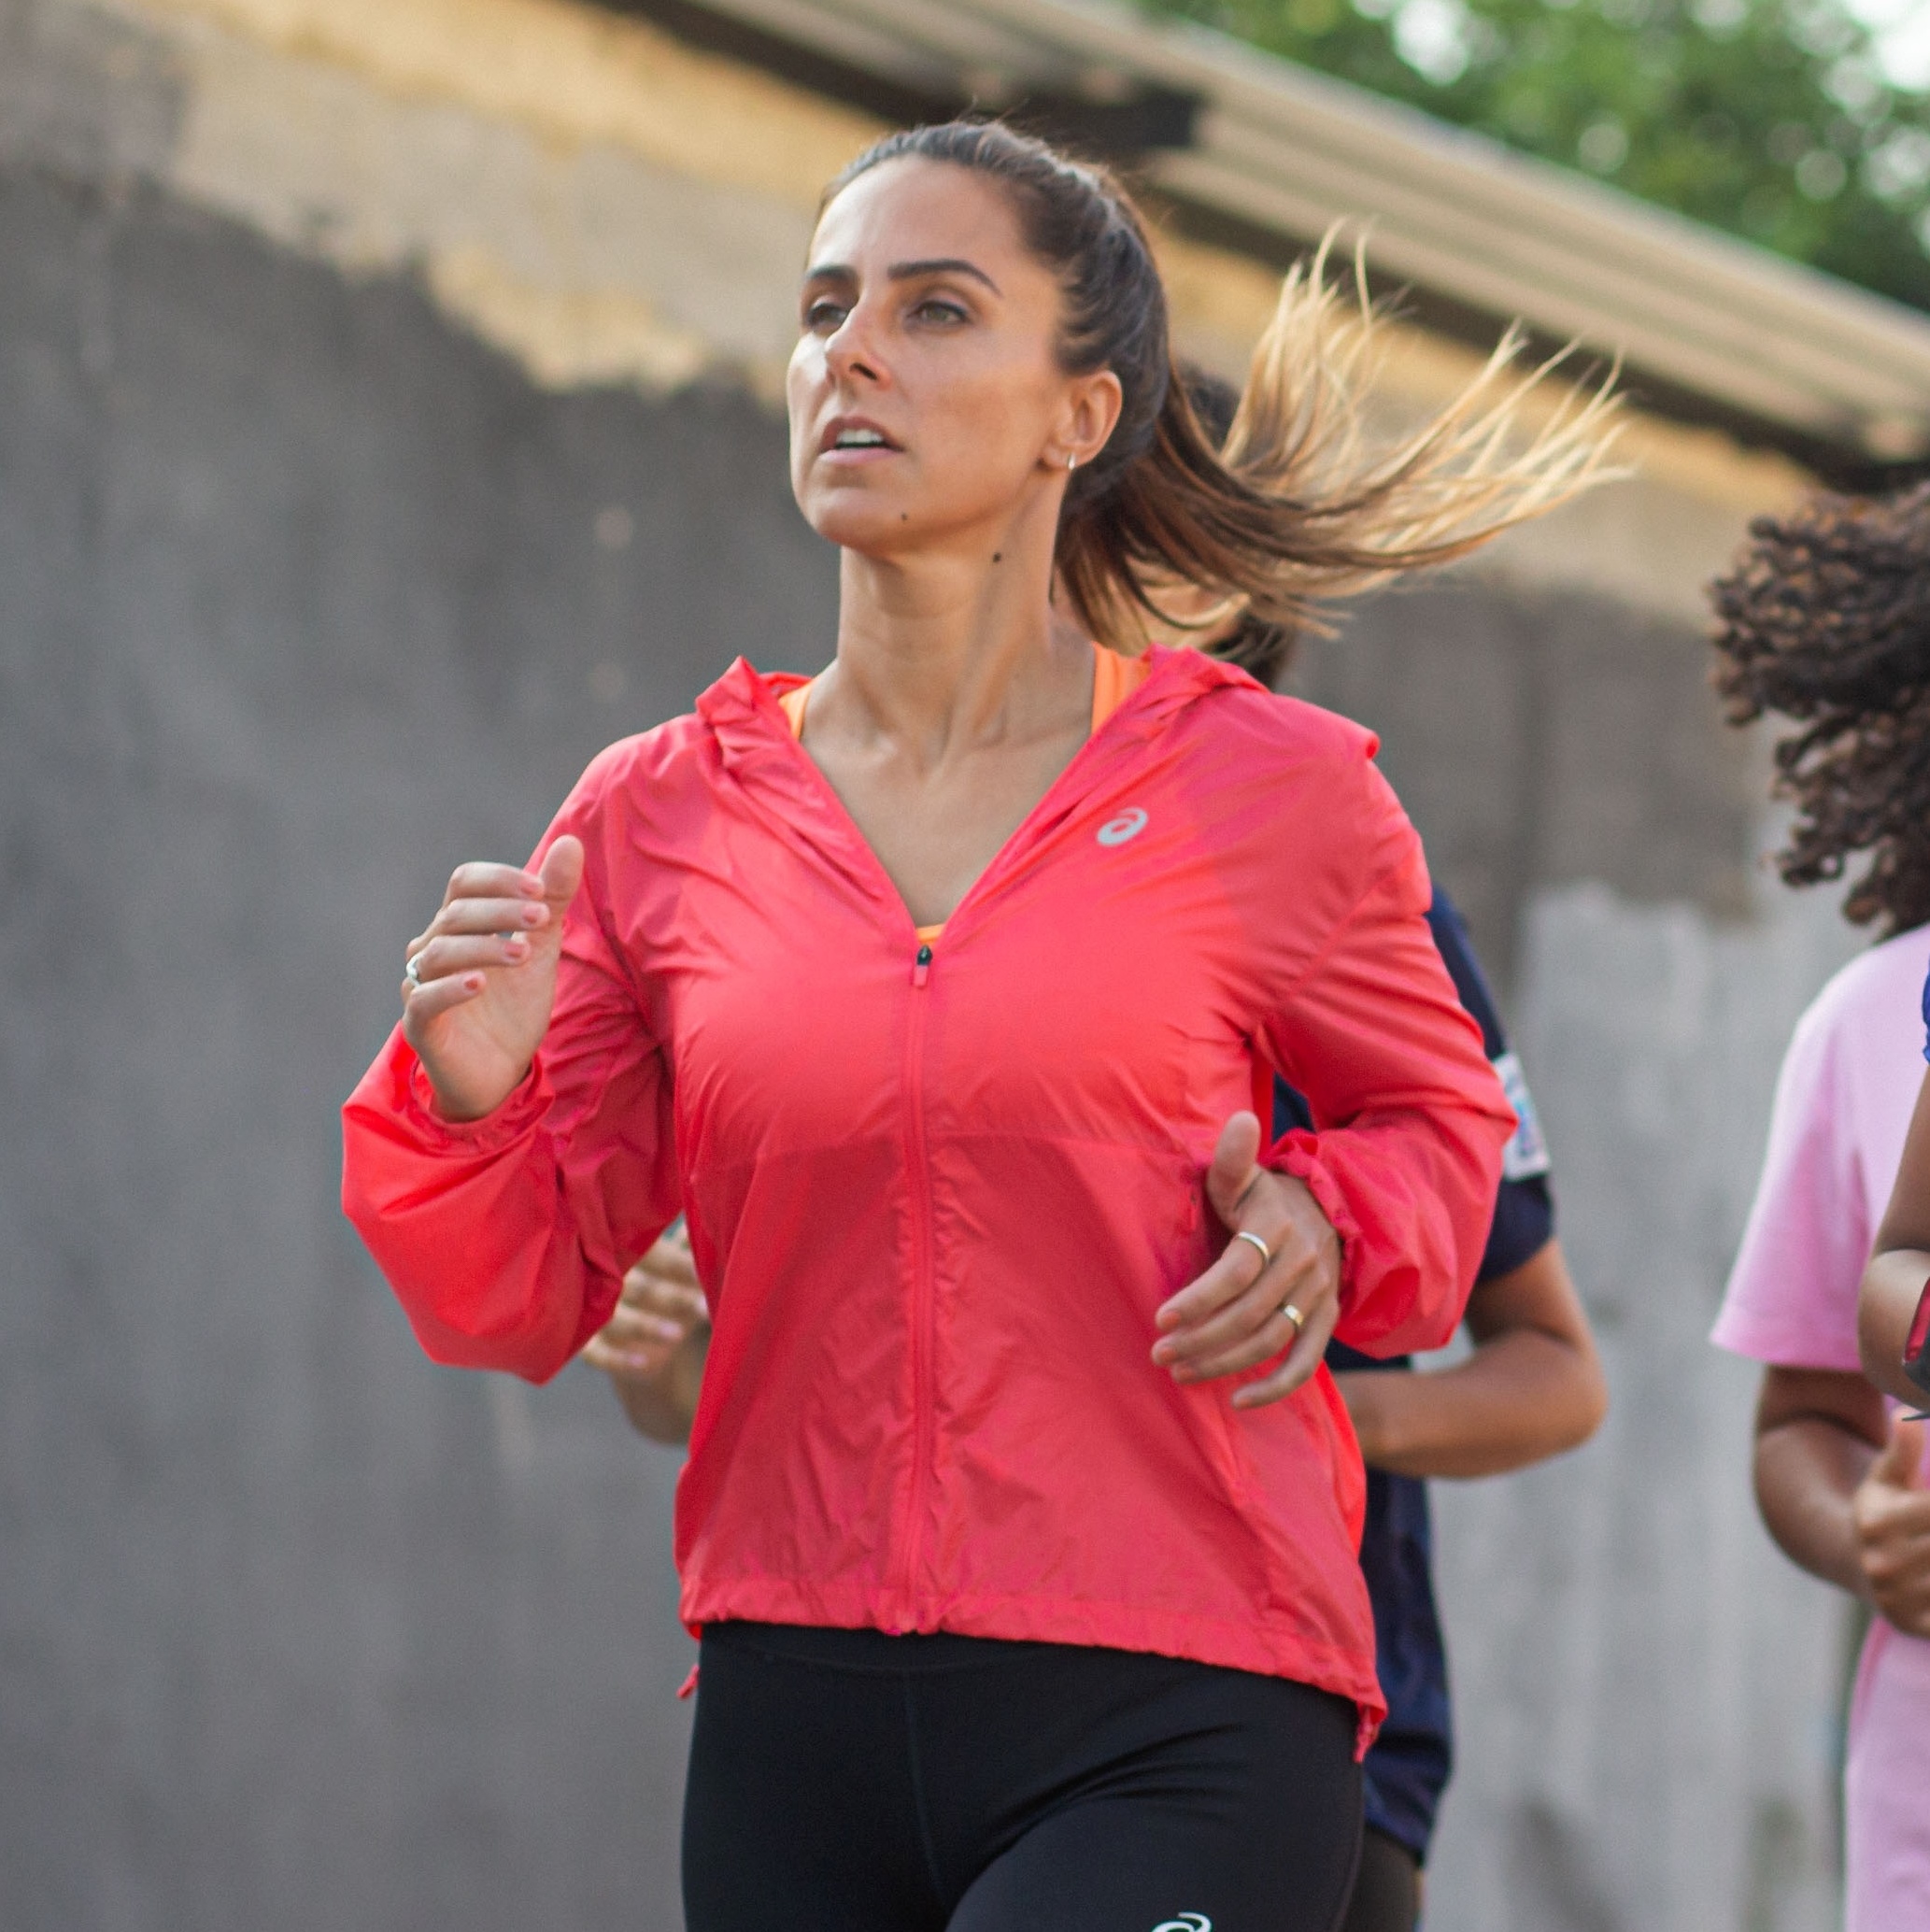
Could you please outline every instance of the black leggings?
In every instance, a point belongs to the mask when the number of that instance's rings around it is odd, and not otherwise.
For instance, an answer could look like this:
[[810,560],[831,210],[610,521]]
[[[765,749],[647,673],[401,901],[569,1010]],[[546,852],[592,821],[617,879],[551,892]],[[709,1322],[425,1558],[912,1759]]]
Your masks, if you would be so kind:
[[1353,1755],[1355,1708],[1341,1698],[1280,1679],[1145,1655],[1060,1645],[731,1624],[705,1631],[684,1818],[683,1870],[687,1932],[1335,1932],[1350,1891],[1360,1838],[1361,1784]]

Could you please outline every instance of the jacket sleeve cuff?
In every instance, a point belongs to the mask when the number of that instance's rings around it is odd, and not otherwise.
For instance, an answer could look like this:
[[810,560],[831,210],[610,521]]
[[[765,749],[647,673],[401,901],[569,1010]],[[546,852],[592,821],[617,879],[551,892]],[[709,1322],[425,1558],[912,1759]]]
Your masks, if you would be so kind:
[[411,1052],[401,1087],[402,1112],[411,1132],[424,1152],[472,1157],[497,1153],[526,1135],[546,1115],[551,1096],[540,1051],[520,1085],[489,1115],[471,1121],[447,1120],[435,1108],[433,1092],[419,1062]]
[[1260,1165],[1275,1172],[1286,1173],[1303,1182],[1336,1231],[1341,1245],[1340,1297],[1343,1309],[1355,1286],[1358,1264],[1360,1229],[1344,1191],[1323,1158],[1317,1135],[1301,1129],[1292,1129],[1262,1153]]

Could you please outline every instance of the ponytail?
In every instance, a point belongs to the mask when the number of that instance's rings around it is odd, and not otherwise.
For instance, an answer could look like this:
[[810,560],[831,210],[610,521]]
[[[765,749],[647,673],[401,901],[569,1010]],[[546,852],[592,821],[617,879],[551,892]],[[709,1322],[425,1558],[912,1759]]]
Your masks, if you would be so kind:
[[1529,395],[1544,390],[1563,356],[1522,373],[1525,337],[1512,327],[1475,377],[1429,423],[1371,452],[1361,408],[1385,350],[1383,318],[1367,297],[1358,262],[1351,299],[1328,284],[1328,245],[1286,277],[1273,320],[1260,341],[1224,450],[1200,423],[1171,355],[1166,298],[1143,223],[1127,191],[1105,170],[1074,163],[999,123],[957,121],[888,135],[844,171],[826,197],[885,161],[911,157],[955,164],[995,178],[1012,200],[1028,247],[1058,277],[1066,300],[1058,354],[1072,374],[1110,367],[1122,384],[1121,416],[1104,449],[1067,487],[1056,561],[1064,594],[1095,637],[1119,649],[1141,646],[1148,616],[1171,622],[1156,601],[1161,577],[1218,593],[1222,604],[1198,626],[1216,625],[1235,610],[1279,628],[1327,630],[1324,606],[1412,571],[1448,562],[1607,478],[1614,402],[1606,380],[1584,397],[1565,388],[1536,428],[1526,426]]

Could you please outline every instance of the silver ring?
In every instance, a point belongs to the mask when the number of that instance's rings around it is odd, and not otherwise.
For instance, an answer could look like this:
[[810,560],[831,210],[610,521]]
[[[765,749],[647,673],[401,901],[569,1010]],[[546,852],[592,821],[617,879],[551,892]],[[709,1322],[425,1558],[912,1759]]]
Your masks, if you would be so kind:
[[1306,1316],[1289,1300],[1282,1304],[1278,1312],[1284,1317],[1292,1323],[1295,1328],[1297,1337],[1304,1331]]
[[418,990],[421,989],[425,983],[420,975],[419,966],[423,954],[420,952],[409,958],[405,963],[404,975],[406,982]]
[[1251,1244],[1260,1256],[1262,1273],[1271,1264],[1272,1253],[1268,1243],[1255,1232],[1243,1229],[1236,1231],[1232,1238],[1236,1241],[1243,1241]]

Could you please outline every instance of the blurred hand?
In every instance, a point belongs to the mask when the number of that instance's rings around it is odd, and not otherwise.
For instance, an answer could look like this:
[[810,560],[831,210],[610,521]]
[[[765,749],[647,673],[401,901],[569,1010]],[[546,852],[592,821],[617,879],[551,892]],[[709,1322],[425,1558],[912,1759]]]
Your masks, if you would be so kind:
[[1922,1487],[1919,1474],[1923,1444],[1923,1424],[1900,1419],[1894,1424],[1890,1441],[1856,1490],[1851,1504],[1863,1570],[1878,1612],[1897,1629],[1915,1637],[1930,1637],[1930,1492]]
[[449,1120],[476,1120],[494,1111],[522,1083],[547,1028],[553,1004],[564,915],[581,882],[585,855],[580,841],[565,834],[548,849],[538,873],[497,864],[467,863],[454,871],[436,918],[406,948],[420,984],[404,981],[404,1030],[434,1092],[438,1110]]
[[[1184,1385],[1241,1373],[1284,1352],[1284,1358],[1271,1373],[1243,1385],[1230,1398],[1234,1407],[1252,1408],[1279,1400],[1308,1381],[1318,1365],[1338,1317],[1341,1246],[1337,1233],[1303,1183],[1259,1168],[1260,1125],[1254,1113],[1242,1111],[1228,1119],[1205,1180],[1209,1200],[1233,1237],[1212,1267],[1161,1306],[1155,1320],[1162,1332],[1152,1357]],[[1242,1231],[1260,1237],[1271,1255],[1266,1261],[1252,1242],[1238,1238]],[[1280,1311],[1290,1303],[1303,1319],[1298,1327]]]
[[680,1229],[664,1236],[626,1273],[620,1300],[609,1322],[583,1349],[582,1359],[617,1379],[650,1381],[664,1373],[689,1335],[708,1324],[707,1306],[697,1278],[687,1234]]

